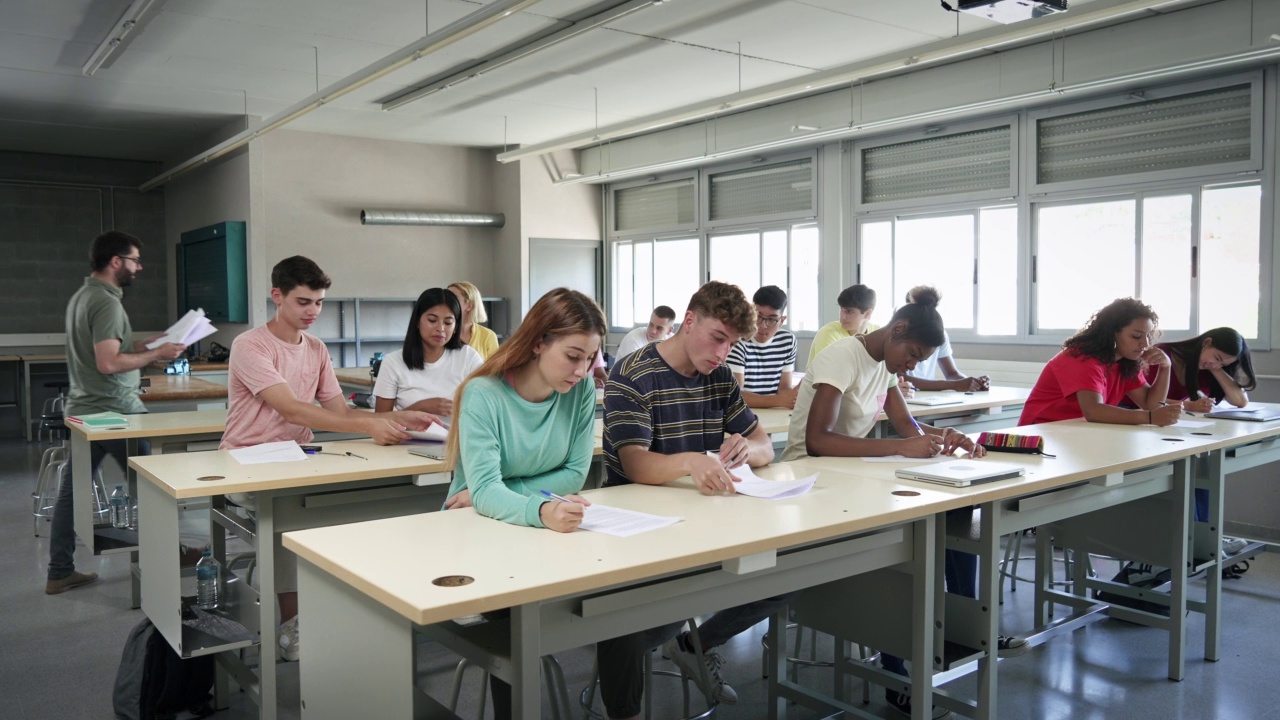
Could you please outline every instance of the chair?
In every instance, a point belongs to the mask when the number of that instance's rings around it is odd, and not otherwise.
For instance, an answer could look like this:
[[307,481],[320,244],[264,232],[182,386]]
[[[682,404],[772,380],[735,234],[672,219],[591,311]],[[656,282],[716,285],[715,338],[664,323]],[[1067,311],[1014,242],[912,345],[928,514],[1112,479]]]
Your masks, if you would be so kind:
[[[1016,592],[1016,581],[1032,583],[1034,579],[1017,576],[1018,564],[1020,559],[1035,560],[1034,556],[1020,556],[1023,537],[1028,533],[1035,534],[1035,527],[1024,531],[1010,534],[1006,539],[1003,558],[999,564],[999,571],[1001,579],[999,604],[1004,605],[1004,587],[1003,578],[1009,578],[1009,592]],[[1060,560],[1055,558],[1055,562],[1061,562],[1064,566],[1064,580],[1058,581],[1051,581],[1051,585],[1065,587],[1070,587],[1072,583],[1073,553],[1068,549],[1063,549],[1063,556]]]
[[64,381],[44,383],[44,387],[57,389],[57,394],[53,397],[45,400],[37,429],[37,442],[43,442],[42,436],[46,432],[50,432],[50,442],[54,439],[52,430],[60,426],[65,430],[63,419],[67,397],[64,392],[70,385]]
[[[570,708],[563,670],[559,663],[553,656],[548,655],[541,658],[542,664],[543,678],[550,702],[553,720],[569,720],[569,712]],[[455,670],[448,707],[450,712],[456,715],[462,682],[466,671],[473,664],[466,658],[460,660]],[[490,674],[482,669],[476,720],[484,720],[487,701],[489,693],[489,684]]]

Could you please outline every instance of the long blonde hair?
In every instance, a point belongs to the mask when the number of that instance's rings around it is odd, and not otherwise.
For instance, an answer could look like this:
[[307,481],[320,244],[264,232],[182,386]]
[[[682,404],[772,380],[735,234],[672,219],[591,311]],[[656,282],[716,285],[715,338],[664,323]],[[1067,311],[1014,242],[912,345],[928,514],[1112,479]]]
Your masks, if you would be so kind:
[[602,342],[599,352],[603,352],[603,340],[607,333],[607,325],[602,311],[593,299],[580,292],[562,287],[549,291],[536,302],[520,325],[508,340],[458,387],[454,397],[453,422],[448,435],[446,461],[449,470],[456,467],[459,455],[461,414],[463,394],[468,384],[477,377],[500,376],[525,366],[536,359],[535,348],[540,343],[548,344],[561,337],[577,334],[594,334],[600,337]]
[[[467,302],[473,306],[471,321],[472,325],[486,322],[488,318],[479,289],[473,284],[467,281],[458,281],[449,285],[448,289],[452,290],[456,289],[463,294]],[[463,318],[459,317],[459,325],[461,325]]]

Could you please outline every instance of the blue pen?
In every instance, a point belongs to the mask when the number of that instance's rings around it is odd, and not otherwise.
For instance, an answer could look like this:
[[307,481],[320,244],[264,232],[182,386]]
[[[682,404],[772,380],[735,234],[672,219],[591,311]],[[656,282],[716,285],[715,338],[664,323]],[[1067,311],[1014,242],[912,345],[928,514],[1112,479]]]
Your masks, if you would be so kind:
[[561,496],[546,490],[541,490],[542,494],[552,499],[563,502],[567,503],[571,501]]

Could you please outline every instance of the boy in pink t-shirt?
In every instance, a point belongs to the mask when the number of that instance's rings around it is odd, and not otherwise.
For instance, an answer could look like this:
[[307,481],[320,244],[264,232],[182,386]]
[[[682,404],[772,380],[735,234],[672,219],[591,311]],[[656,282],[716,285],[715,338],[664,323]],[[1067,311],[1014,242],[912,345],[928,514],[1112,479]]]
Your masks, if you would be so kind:
[[[379,444],[395,444],[409,438],[404,429],[423,430],[440,419],[430,414],[413,411],[369,413],[350,408],[343,397],[324,343],[304,332],[318,317],[331,279],[311,260],[299,255],[281,261],[272,269],[272,297],[277,313],[266,323],[234,339],[229,364],[229,409],[221,449],[232,449],[270,442],[292,440],[305,444],[313,438],[312,429],[368,435]],[[296,560],[292,553],[278,551],[275,576],[282,622],[278,632],[278,654],[290,662],[298,658]],[[227,497],[252,512],[257,510],[253,494],[232,494]],[[278,536],[272,540],[280,548]]]

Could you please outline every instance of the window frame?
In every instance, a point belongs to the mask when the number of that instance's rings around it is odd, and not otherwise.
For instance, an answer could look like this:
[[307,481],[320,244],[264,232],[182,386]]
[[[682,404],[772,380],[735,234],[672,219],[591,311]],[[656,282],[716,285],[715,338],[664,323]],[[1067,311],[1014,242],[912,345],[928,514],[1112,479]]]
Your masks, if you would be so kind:
[[[611,240],[632,237],[643,237],[647,235],[666,234],[682,231],[696,233],[699,227],[701,216],[701,200],[698,196],[701,190],[700,173],[697,169],[678,173],[650,176],[646,178],[635,179],[609,185],[607,208],[605,226],[608,230],[606,237]],[[695,195],[693,207],[694,215],[692,223],[656,226],[630,230],[615,230],[617,193],[622,190],[651,185],[682,181],[687,180],[692,182]]]
[[[747,226],[762,227],[780,222],[790,225],[801,224],[793,221],[818,218],[819,194],[820,196],[817,148],[808,151],[765,157],[761,156],[712,168],[705,168],[701,174],[697,219],[701,221],[699,227],[705,231],[715,230],[718,235],[723,228]],[[726,173],[757,167],[763,168],[806,159],[810,160],[810,207],[800,211],[716,220],[711,220],[711,185],[714,177]]]
[[[788,296],[787,324],[783,327],[798,338],[812,338],[818,330],[798,330],[793,328],[790,299],[792,295],[792,270],[790,261],[794,231],[798,228],[813,227],[819,233],[819,265],[821,265],[822,225],[816,217],[798,221],[783,221],[734,227],[726,226],[706,230],[703,234],[703,254],[702,277],[704,283],[714,279],[711,275],[711,239],[715,237],[753,233],[757,235],[757,242],[762,243],[764,234],[770,232],[785,231],[787,235],[787,280],[785,290]],[[822,326],[821,302],[818,315],[814,321],[818,329]],[[749,302],[755,290],[743,288]],[[823,297],[821,285],[821,273],[818,273],[819,297]],[[762,252],[761,256],[762,270],[764,261]]]

